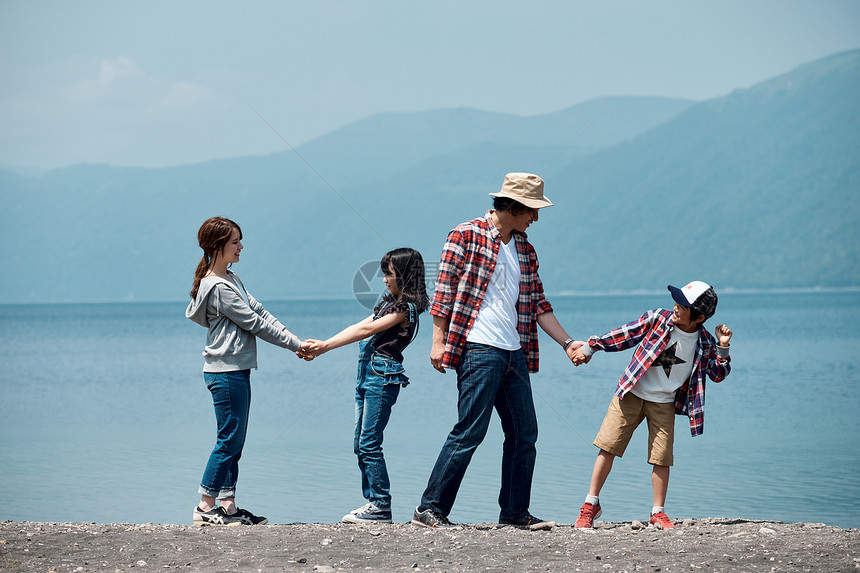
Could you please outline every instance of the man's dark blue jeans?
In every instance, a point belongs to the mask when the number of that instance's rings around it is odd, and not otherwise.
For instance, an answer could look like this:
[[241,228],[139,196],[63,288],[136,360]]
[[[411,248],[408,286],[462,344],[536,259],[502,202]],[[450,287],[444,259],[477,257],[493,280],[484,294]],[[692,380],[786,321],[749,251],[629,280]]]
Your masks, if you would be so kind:
[[420,511],[431,509],[446,516],[450,513],[466,470],[477,447],[485,437],[494,407],[498,411],[505,437],[503,448],[501,487],[499,497],[500,519],[514,519],[524,516],[529,510],[531,484],[535,462],[538,429],[526,359],[522,350],[508,351],[477,343],[467,343],[457,369],[458,383],[458,421],[449,435],[437,459],[419,507]]

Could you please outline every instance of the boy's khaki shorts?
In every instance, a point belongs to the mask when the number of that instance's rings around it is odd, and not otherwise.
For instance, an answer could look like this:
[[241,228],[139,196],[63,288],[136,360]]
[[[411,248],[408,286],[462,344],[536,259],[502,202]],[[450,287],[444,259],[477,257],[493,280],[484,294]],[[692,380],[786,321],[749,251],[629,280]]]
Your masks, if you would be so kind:
[[595,446],[621,458],[634,432],[643,419],[647,418],[649,431],[648,448],[648,464],[667,466],[673,466],[673,451],[675,412],[674,403],[660,403],[644,400],[628,392],[622,400],[614,395],[597,436],[593,442]]

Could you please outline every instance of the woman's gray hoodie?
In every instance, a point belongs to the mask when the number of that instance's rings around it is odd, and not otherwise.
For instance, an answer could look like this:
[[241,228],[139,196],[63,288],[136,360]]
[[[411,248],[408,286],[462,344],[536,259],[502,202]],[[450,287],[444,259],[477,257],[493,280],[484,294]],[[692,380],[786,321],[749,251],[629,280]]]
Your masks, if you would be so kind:
[[[284,326],[250,295],[236,274],[227,270],[234,283],[218,277],[207,277],[201,280],[196,298],[189,304],[185,316],[208,329],[207,342],[203,355],[205,362],[203,372],[225,372],[257,368],[256,337],[296,352],[300,349],[301,343],[299,339],[285,331]],[[246,304],[240,293],[240,288],[244,291],[250,304]]]

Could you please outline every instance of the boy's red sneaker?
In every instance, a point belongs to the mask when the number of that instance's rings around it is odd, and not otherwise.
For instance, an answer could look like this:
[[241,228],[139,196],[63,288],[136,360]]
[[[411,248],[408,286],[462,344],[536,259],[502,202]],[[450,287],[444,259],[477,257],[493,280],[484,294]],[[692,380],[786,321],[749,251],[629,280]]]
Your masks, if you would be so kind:
[[657,512],[659,513],[652,514],[650,518],[649,523],[660,529],[666,530],[675,528],[674,524],[671,521],[667,515],[663,512]]
[[589,503],[584,503],[581,507],[579,518],[575,521],[575,528],[593,528],[594,520],[602,515],[602,510],[599,504],[595,506]]

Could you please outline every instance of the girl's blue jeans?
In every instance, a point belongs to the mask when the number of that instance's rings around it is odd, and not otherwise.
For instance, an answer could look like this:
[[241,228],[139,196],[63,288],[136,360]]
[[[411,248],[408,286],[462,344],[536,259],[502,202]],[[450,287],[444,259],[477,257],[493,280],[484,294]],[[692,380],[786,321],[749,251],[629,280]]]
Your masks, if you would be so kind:
[[379,507],[390,507],[391,501],[389,476],[382,448],[384,430],[390,418],[391,410],[397,399],[402,385],[409,384],[402,363],[388,356],[375,351],[371,340],[361,341],[358,364],[357,383],[355,393],[355,420],[354,449],[362,477],[362,490],[365,498]]
[[217,425],[217,437],[216,444],[210,455],[199,489],[199,494],[222,499],[234,497],[238,475],[238,463],[241,456],[246,436],[251,396],[250,379],[250,370],[228,372],[204,373],[204,379],[212,395]]

